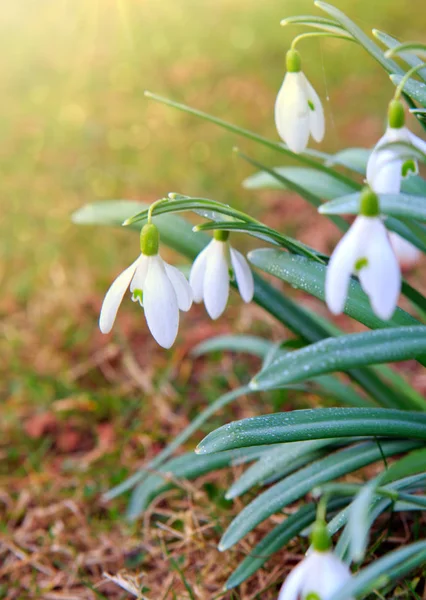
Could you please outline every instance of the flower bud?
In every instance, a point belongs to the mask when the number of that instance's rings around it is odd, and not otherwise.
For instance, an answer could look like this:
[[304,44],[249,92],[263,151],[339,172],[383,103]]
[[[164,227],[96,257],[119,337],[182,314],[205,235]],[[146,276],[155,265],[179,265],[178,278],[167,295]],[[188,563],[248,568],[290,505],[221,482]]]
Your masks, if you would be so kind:
[[144,225],[141,231],[140,238],[140,246],[142,254],[146,256],[153,256],[158,254],[159,242],[159,232],[157,227],[153,223],[149,223]]

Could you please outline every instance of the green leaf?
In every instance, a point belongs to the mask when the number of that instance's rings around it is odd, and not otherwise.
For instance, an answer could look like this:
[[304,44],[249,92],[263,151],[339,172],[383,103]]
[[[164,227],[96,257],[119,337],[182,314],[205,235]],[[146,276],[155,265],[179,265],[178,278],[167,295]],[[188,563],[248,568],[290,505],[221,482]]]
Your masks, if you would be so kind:
[[298,162],[330,174],[334,178],[344,181],[351,185],[352,181],[344,175],[335,171],[312,159],[309,155],[317,155],[322,157],[322,153],[314,152],[310,150],[300,154],[293,153],[288,147],[281,143],[272,141],[246,129],[240,127],[208,114],[188,106],[160,96],[151,92],[146,91],[144,95],[156,101],[184,112],[190,114],[217,125],[231,132],[261,144],[273,150],[292,158]]
[[313,3],[336,20],[370,55],[389,73],[403,73],[402,69],[393,61],[386,58],[379,46],[372,41],[350,18],[337,8],[327,3],[317,0]]
[[257,336],[245,335],[219,335],[202,342],[190,351],[193,357],[198,357],[209,352],[224,351],[239,352],[251,354],[260,358],[264,358],[276,344],[266,339]]
[[[403,54],[404,52],[417,55],[426,58],[426,44],[419,42],[405,42],[397,45],[391,48],[385,55],[391,54],[395,55],[396,54]],[[424,64],[421,60],[419,64]],[[415,64],[411,66],[416,66]]]
[[280,176],[280,180],[269,172],[261,171],[250,176],[243,181],[243,187],[247,189],[289,189],[285,180],[291,181],[319,198],[328,200],[345,195],[349,194],[353,191],[353,187],[332,177],[328,173],[320,172],[315,169],[304,167],[276,167],[271,170]]
[[[414,54],[408,51],[404,53],[404,48],[400,47],[406,45],[401,43],[396,39],[386,33],[376,29],[373,29],[372,32],[375,37],[384,45],[390,50],[397,51],[399,57],[407,63],[411,67],[416,67],[424,62]],[[426,64],[425,69],[417,72],[424,80],[426,77]]]
[[367,547],[370,522],[369,514],[371,505],[375,494],[379,493],[379,488],[385,483],[389,483],[401,478],[424,473],[426,464],[426,448],[422,448],[409,454],[392,465],[378,476],[364,485],[352,503],[349,513],[348,526],[347,524],[350,543],[350,558],[358,562],[363,558]]
[[329,600],[345,600],[350,597],[364,597],[374,590],[378,590],[390,584],[426,561],[426,541],[420,541],[388,553],[380,559],[376,559],[368,566],[357,573],[350,581],[346,582],[344,587],[331,595]]
[[341,165],[365,176],[368,159],[371,153],[371,150],[364,148],[348,148],[338,152],[330,157],[326,162],[327,166]]
[[397,233],[405,239],[421,250],[422,252],[426,253],[426,244],[416,235],[412,232],[406,224],[399,220],[393,217],[387,217],[385,220],[385,224],[388,229]]
[[[72,216],[73,222],[77,224],[90,225],[96,225],[121,226],[124,221],[136,213],[146,209],[150,206],[145,203],[126,200],[115,200],[110,201],[102,201],[85,205],[76,211]],[[175,215],[163,215],[154,220],[159,229],[162,242],[188,258],[195,258],[210,240],[208,236],[204,234],[195,235],[192,230],[193,225],[180,217]],[[128,227],[140,232],[140,225],[132,225]]]
[[[380,194],[380,210],[382,214],[398,217],[402,217],[422,220],[426,220],[426,202],[424,197],[402,194]],[[359,214],[359,203],[360,193],[354,193],[330,201],[322,205],[319,209],[320,214]]]
[[[312,503],[302,505],[300,509],[296,512],[290,515],[281,523],[277,526],[259,542],[251,552],[240,564],[227,581],[225,585],[225,589],[229,590],[239,585],[257,571],[274,553],[282,548],[294,537],[299,534],[309,525],[315,520],[316,512],[316,504]],[[346,503],[347,499],[332,499],[328,504],[327,508],[328,512],[332,511]]]
[[255,223],[230,222],[218,222],[214,223],[207,223],[196,226],[195,231],[221,230],[230,231],[235,231],[245,233],[273,244],[277,244],[293,253],[305,256],[319,262],[324,262],[324,257],[315,250],[293,238],[284,235],[271,228],[264,225]]
[[[426,107],[426,83],[417,81],[413,79],[409,79],[404,85],[403,89],[405,93],[424,107]],[[390,78],[396,87],[401,83],[402,79],[402,75],[391,75]]]
[[[304,257],[292,256],[287,253],[272,249],[258,249],[249,253],[248,258],[253,265],[268,273],[273,275],[279,279],[287,282],[296,289],[300,289],[324,301],[325,297],[324,289],[327,266],[312,261]],[[388,322],[379,318],[373,313],[367,296],[356,279],[351,279],[344,312],[348,315],[372,329],[416,325],[420,324],[416,319],[398,307],[393,316]]]
[[374,436],[409,438],[426,440],[426,413],[379,408],[322,408],[298,410],[249,418],[229,423],[208,434],[198,445],[196,452],[200,454],[212,453],[241,447],[275,443],[299,441],[339,437]]
[[[238,222],[255,222],[259,223],[247,214],[220,202],[204,198],[183,197],[180,195],[175,199],[171,198],[163,203],[160,203],[153,208],[152,213],[152,217],[169,213],[174,213],[192,211],[196,212],[206,218],[216,220],[221,218],[220,215],[225,215]],[[146,222],[148,215],[148,208],[136,213],[124,222],[128,225],[139,222]]]
[[[260,169],[286,186],[286,188],[291,190],[297,193],[316,208],[322,204],[321,198],[310,192],[308,188],[303,184],[295,182],[285,177],[281,174],[269,168],[263,164],[251,158],[237,149],[233,150],[248,163]],[[347,231],[348,225],[344,220],[339,217],[332,217],[331,220],[343,231]],[[356,189],[360,187],[360,186],[351,180],[349,180],[351,188]]]
[[179,479],[192,480],[202,475],[231,465],[236,462],[241,463],[255,459],[264,453],[258,447],[250,449],[248,447],[245,452],[240,450],[221,453],[220,455],[211,455],[207,457],[199,457],[190,452],[170,460],[157,469],[156,473],[149,475],[143,483],[139,483],[135,488],[131,497],[127,513],[128,519],[133,520],[140,516],[154,498],[165,491],[177,485]]
[[246,470],[243,474],[229,489],[226,495],[227,499],[233,499],[241,495],[256,485],[264,485],[269,479],[277,476],[286,474],[286,469],[290,467],[293,471],[301,465],[292,468],[297,461],[307,455],[311,456],[313,452],[335,443],[340,440],[338,438],[325,439],[299,442],[292,442],[284,444],[278,444],[269,451],[264,453],[258,461]]
[[[365,442],[339,451],[317,461],[289,476],[259,495],[236,516],[222,537],[219,546],[220,551],[226,550],[235,544],[260,523],[273,514],[302,497],[316,486],[344,475],[381,459],[382,455],[381,451],[374,442]],[[390,441],[382,444],[383,456],[390,456],[407,450],[416,446],[420,442]]]
[[344,335],[334,338],[329,338],[288,354],[280,357],[258,375],[252,381],[250,385],[255,389],[259,386],[275,386],[302,381],[320,375],[368,365],[407,360],[424,357],[426,353],[426,326],[408,326]]
[[344,37],[353,42],[353,37],[349,34],[335,21],[322,17],[307,15],[300,15],[298,16],[293,16],[285,18],[281,22],[281,26],[292,25],[302,25],[315,28],[316,29],[338,35],[340,37]]

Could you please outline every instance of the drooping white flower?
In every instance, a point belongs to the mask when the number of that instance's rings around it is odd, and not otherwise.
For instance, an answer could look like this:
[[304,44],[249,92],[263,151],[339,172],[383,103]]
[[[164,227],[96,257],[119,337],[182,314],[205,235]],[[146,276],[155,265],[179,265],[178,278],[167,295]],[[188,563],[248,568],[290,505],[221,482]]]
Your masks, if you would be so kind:
[[386,320],[390,319],[396,307],[401,287],[401,274],[397,259],[391,245],[387,231],[379,213],[378,197],[368,188],[361,196],[361,207],[360,214],[356,219],[349,230],[337,245],[330,259],[326,273],[325,288],[325,298],[330,311],[335,314],[343,313],[351,275],[356,274],[359,278],[362,287],[368,296],[374,313],[381,319]]
[[401,268],[402,269],[410,269],[416,265],[420,260],[422,253],[418,248],[395,232],[389,232],[389,237],[391,244]]
[[409,175],[418,173],[417,161],[413,158],[407,158],[404,149],[393,148],[381,149],[387,144],[394,142],[410,143],[421,151],[426,153],[426,142],[412,133],[405,125],[405,117],[403,105],[399,100],[392,100],[389,105],[388,116],[388,125],[385,133],[376,144],[368,160],[366,175],[367,181],[373,191],[379,194],[400,194],[402,180]]
[[213,239],[197,257],[193,264],[189,279],[193,294],[194,302],[204,302],[207,312],[212,319],[217,319],[225,310],[229,295],[230,279],[234,276],[242,299],[247,303],[252,300],[254,292],[254,282],[251,270],[244,256],[239,252],[231,247],[228,238],[228,232],[222,231],[215,231]]
[[[328,600],[334,593],[345,585],[351,578],[351,574],[349,568],[329,550],[320,552],[320,551],[313,550],[297,565],[286,579],[279,593],[278,600]],[[346,600],[352,600],[349,596]]]
[[310,134],[318,143],[324,138],[325,125],[323,108],[319,97],[301,69],[301,62],[299,53],[295,50],[290,50],[286,57],[287,71],[277,97],[275,105],[275,120],[277,131],[282,139],[294,153],[300,153],[306,149]]
[[130,287],[133,301],[138,301],[144,310],[146,320],[151,333],[159,345],[165,348],[171,348],[177,336],[179,320],[179,310],[188,311],[192,304],[192,291],[184,275],[176,268],[163,261],[158,253],[159,237],[157,228],[152,224],[146,224],[142,230],[141,235],[141,255],[124,271],[118,276],[109,289],[104,299],[100,315],[99,324],[101,332],[105,334],[109,333],[113,326],[117,312],[126,291]]
[[[278,600],[327,600],[351,580],[351,573],[347,565],[331,552],[331,540],[324,517],[320,514],[323,512],[320,501],[317,511],[317,518],[312,528],[311,537],[312,545],[305,558],[297,565],[286,579],[279,593]],[[355,600],[348,596],[345,600]]]

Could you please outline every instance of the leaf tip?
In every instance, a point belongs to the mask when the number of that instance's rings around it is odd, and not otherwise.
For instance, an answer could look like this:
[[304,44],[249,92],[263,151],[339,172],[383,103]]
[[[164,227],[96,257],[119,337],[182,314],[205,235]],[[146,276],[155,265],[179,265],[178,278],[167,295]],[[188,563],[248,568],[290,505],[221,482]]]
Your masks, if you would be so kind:
[[280,26],[286,26],[288,24],[288,20],[286,19],[282,19],[280,22]]
[[257,390],[259,387],[258,381],[254,378],[249,382],[249,388],[252,390]]

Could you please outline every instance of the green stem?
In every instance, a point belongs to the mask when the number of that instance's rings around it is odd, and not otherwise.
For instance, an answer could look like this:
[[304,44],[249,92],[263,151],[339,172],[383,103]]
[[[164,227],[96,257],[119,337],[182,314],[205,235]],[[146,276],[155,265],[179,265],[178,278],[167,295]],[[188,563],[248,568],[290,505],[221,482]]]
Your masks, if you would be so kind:
[[425,67],[425,66],[426,65],[422,64],[421,65],[417,65],[413,67],[408,71],[405,74],[396,88],[394,95],[394,100],[399,100],[403,91],[404,87],[407,82],[411,77],[414,74]]
[[299,35],[294,38],[291,44],[291,50],[295,50],[296,44],[303,39],[314,37],[329,37],[343,39],[347,40],[348,38],[343,35],[339,35],[338,33],[322,32],[310,32],[304,33]]

